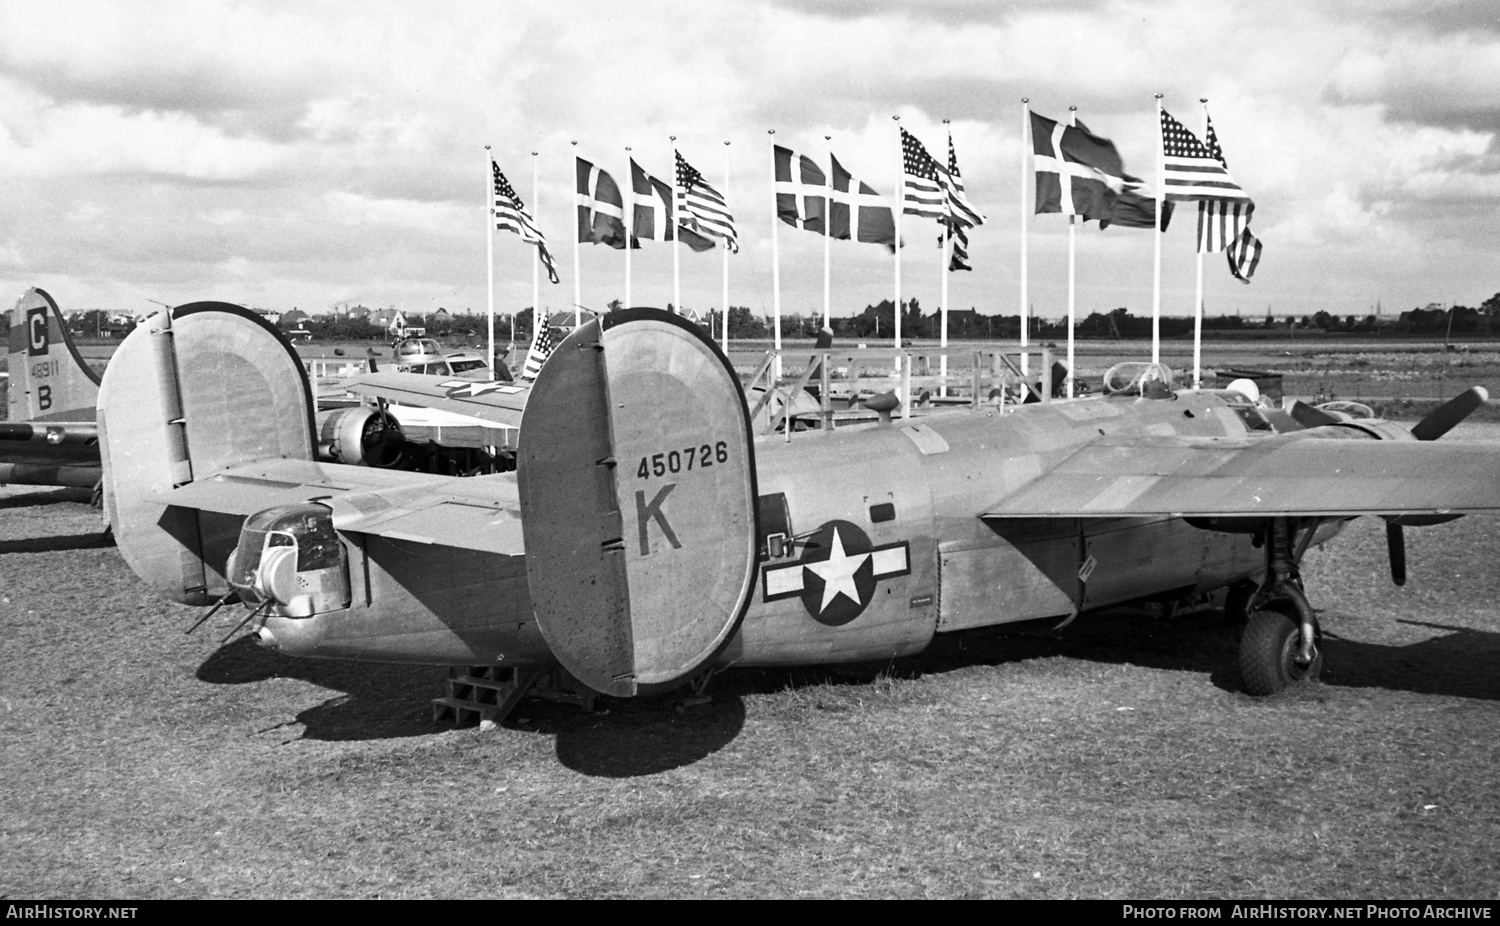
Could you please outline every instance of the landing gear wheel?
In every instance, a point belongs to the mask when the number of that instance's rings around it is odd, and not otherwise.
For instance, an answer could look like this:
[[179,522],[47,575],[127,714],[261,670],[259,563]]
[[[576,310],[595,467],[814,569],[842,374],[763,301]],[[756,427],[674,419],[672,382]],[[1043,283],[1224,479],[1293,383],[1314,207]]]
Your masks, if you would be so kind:
[[1274,609],[1279,603],[1274,601],[1267,608],[1251,613],[1240,642],[1240,668],[1245,688],[1250,695],[1265,696],[1275,694],[1295,683],[1319,678],[1323,663],[1323,654],[1315,648],[1312,662],[1305,663],[1300,660],[1301,638],[1299,625],[1291,616]]

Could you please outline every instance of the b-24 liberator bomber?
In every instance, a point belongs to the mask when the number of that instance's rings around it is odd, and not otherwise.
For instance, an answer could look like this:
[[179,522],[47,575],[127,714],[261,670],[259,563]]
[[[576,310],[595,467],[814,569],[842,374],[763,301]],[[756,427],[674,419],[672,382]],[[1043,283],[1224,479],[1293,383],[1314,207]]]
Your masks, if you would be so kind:
[[1246,689],[1267,695],[1322,669],[1318,622],[1297,568],[1305,550],[1360,515],[1386,518],[1397,579],[1403,579],[1401,527],[1500,509],[1496,443],[1434,441],[1485,400],[1472,389],[1410,429],[1380,420],[1348,420],[1304,406],[1271,418],[1238,390],[1172,391],[1151,366],[1114,395],[929,416],[916,421],[755,440],[743,392],[727,359],[696,327],[664,311],[636,309],[611,314],[571,332],[524,394],[476,388],[462,398],[469,415],[522,416],[516,472],[463,479],[318,462],[307,377],[286,341],[231,306],[201,304],[150,319],[123,343],[103,378],[99,419],[109,511],[125,561],[159,594],[189,605],[209,605],[237,595],[262,645],[295,656],[513,669],[509,705],[543,672],[618,698],[698,684],[719,668],[882,660],[920,652],[939,634],[1011,622],[1069,618],[1129,601],[1194,596],[1226,587],[1247,620],[1239,645]]

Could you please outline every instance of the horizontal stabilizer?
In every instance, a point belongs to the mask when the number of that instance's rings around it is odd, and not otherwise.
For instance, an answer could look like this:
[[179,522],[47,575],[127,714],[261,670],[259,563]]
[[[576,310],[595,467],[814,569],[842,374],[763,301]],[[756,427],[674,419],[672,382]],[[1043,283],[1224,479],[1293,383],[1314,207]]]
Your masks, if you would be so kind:
[[238,465],[152,497],[160,503],[181,508],[244,516],[269,508],[293,505],[314,500],[332,509],[335,528],[433,545],[519,556],[523,551],[515,477],[508,474],[464,478],[297,460],[267,460]]

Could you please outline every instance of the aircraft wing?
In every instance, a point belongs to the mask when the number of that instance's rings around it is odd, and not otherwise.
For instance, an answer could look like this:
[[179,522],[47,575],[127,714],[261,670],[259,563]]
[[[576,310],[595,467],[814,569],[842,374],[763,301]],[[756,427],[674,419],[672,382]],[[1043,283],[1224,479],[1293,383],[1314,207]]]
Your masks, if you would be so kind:
[[346,388],[353,393],[405,404],[441,409],[499,424],[518,427],[531,389],[530,383],[469,381],[416,373],[379,372],[363,374],[348,381]]
[[192,509],[244,516],[272,507],[315,500],[332,508],[335,528],[401,540],[511,555],[523,553],[519,500],[514,478],[508,474],[462,478],[278,458],[232,466],[204,478],[156,495],[155,502]]
[[1492,442],[1450,442],[1316,438],[1339,436],[1327,428],[1281,436],[1243,439],[1138,437],[1098,439],[983,510],[981,518],[1180,517],[1338,516],[1500,512],[1500,444]]
[[98,432],[96,422],[0,422],[0,462],[57,465],[99,464]]

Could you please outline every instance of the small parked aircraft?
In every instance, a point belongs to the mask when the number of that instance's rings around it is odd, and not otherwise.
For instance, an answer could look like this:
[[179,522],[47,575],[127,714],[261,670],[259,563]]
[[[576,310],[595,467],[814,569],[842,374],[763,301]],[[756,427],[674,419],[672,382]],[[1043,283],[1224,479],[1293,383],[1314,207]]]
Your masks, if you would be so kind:
[[[101,379],[82,358],[51,295],[37,287],[27,291],[5,317],[8,376],[8,420],[0,422],[0,484],[67,486],[96,489],[95,504],[101,504],[101,466],[95,407]],[[322,410],[314,416],[318,460],[384,468],[457,468],[466,458],[475,442],[464,443],[465,429],[446,421],[446,432],[414,426],[410,441],[396,417],[373,405]],[[233,389],[234,364],[223,367],[226,388]],[[426,409],[413,409],[413,422],[428,425]],[[468,418],[463,424],[483,424]]]
[[1320,630],[1298,574],[1303,552],[1361,514],[1388,519],[1394,577],[1404,582],[1400,526],[1500,510],[1499,444],[1434,441],[1485,400],[1474,388],[1410,429],[1387,421],[1351,420],[1303,406],[1272,419],[1238,390],[1174,391],[1159,364],[1121,370],[1105,396],[928,416],[924,419],[756,440],[741,385],[727,359],[695,325],[657,309],[622,310],[577,328],[556,348],[527,394],[486,383],[452,387],[469,414],[522,419],[517,472],[464,479],[318,463],[306,375],[286,341],[229,305],[199,304],[154,317],[124,341],[104,377],[99,416],[111,518],[124,559],[155,591],[182,603],[207,606],[237,595],[262,645],[297,656],[507,668],[506,709],[544,673],[585,691],[623,697],[702,683],[721,667],[882,660],[922,651],[937,634],[1037,618],[1059,621],[1128,601],[1175,599],[1229,587],[1232,608],[1248,617],[1239,645],[1245,688],[1264,695],[1321,672]]
[[82,358],[72,341],[55,302],[43,289],[28,289],[7,316],[8,420],[0,423],[0,484],[67,486],[95,489],[99,484],[101,474],[95,416],[100,379]]

